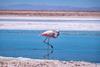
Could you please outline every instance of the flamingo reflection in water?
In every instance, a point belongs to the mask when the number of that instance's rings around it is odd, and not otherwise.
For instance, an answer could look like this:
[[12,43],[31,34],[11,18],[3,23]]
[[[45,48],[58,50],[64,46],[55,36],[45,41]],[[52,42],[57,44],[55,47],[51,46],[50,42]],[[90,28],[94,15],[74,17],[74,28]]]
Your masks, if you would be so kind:
[[50,38],[57,38],[59,35],[59,31],[55,30],[48,30],[44,32],[43,31],[42,36],[46,37],[44,41],[43,42],[47,44],[47,45],[53,49],[53,45],[50,44]]

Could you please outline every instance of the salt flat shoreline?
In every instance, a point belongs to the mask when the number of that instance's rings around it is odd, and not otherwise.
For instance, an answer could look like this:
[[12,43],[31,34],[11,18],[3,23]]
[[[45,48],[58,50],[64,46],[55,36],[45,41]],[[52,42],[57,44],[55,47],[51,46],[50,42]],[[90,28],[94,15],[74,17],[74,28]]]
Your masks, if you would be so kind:
[[60,16],[52,16],[48,17],[44,16],[40,17],[42,16],[19,16],[5,15],[1,16],[0,14],[0,19],[15,19],[19,20],[17,19],[21,20],[19,19],[32,20],[100,20],[100,17],[68,17],[62,16],[64,17]]
[[82,61],[64,61],[54,60],[40,59],[34,59],[19,57],[16,58],[12,57],[6,57],[0,56],[0,67],[100,67],[100,63],[93,63]]
[[[100,23],[94,23],[96,22],[92,23],[86,22],[83,23],[79,22],[81,23],[77,22],[74,23],[72,22],[67,23],[63,22],[59,22],[62,20],[67,20],[65,21],[70,20],[78,20],[82,21],[87,20],[92,20],[90,21],[95,20],[93,21],[98,20],[100,20],[100,18],[77,18],[79,17],[73,18],[59,17],[34,17],[36,16],[31,17],[17,16],[0,16],[0,30],[7,30],[5,29],[10,30],[45,30],[54,29],[55,31],[55,29],[63,31],[69,30],[82,31],[100,31]],[[35,22],[32,21],[28,22],[30,21],[26,22],[28,21],[19,21],[21,20],[44,20],[44,21],[37,22],[33,21]],[[53,20],[51,21],[53,22],[48,22],[48,23],[46,22],[48,21],[44,22],[46,20]],[[18,21],[5,21],[6,20],[20,20]],[[57,22],[54,21],[57,20]],[[3,19],[4,21],[2,21]]]

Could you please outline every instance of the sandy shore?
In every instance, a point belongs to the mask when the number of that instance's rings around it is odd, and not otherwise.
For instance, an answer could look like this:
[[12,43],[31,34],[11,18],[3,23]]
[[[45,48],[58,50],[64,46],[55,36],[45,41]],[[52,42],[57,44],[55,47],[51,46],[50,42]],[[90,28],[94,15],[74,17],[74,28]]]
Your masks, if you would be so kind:
[[43,60],[37,59],[24,58],[20,57],[16,58],[10,57],[4,57],[0,56],[0,67],[100,67],[100,66],[99,62],[98,64],[94,63],[79,61],[65,61],[53,60],[49,60],[43,59],[45,60],[41,59]]
[[0,10],[0,15],[12,15],[16,16],[14,15],[19,16],[43,16],[41,17],[45,16],[48,17],[49,16],[53,17],[54,15],[55,17],[58,16],[73,17],[88,17],[86,18],[90,17],[94,17],[92,18],[99,17],[100,19],[100,12],[92,11],[88,12],[90,11],[59,11],[55,10],[57,11],[50,10],[52,11],[48,10],[32,10],[34,11],[28,10]]

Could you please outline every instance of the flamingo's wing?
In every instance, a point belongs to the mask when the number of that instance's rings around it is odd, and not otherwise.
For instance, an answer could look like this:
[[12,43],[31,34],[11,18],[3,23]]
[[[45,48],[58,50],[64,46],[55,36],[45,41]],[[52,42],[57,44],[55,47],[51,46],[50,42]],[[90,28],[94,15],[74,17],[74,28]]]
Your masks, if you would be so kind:
[[43,36],[53,37],[54,36],[54,32],[52,31],[46,31],[42,33],[42,37]]

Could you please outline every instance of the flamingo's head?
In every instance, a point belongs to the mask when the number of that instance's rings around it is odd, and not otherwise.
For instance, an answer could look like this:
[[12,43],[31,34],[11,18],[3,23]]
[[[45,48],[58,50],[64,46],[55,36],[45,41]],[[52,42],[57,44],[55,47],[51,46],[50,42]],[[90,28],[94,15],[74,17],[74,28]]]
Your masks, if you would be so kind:
[[59,30],[55,30],[55,34],[54,37],[57,38],[60,34]]

